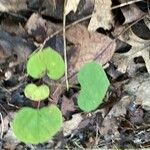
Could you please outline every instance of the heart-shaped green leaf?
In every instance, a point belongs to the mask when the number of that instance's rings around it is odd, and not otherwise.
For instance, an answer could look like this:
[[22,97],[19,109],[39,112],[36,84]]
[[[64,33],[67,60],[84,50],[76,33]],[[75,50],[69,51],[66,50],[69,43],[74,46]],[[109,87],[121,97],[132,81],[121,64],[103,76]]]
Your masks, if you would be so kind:
[[78,74],[78,80],[81,85],[81,89],[80,93],[78,97],[78,104],[81,109],[87,112],[94,110],[101,104],[104,97],[106,93],[109,86],[109,81],[102,66],[98,64],[95,62],[90,62],[92,63],[85,64]]
[[43,100],[47,98],[48,98],[48,97],[50,93],[49,88],[47,85],[35,86],[37,85],[30,83],[32,84],[28,84],[25,88],[24,92],[26,97],[32,100],[37,101]]
[[12,128],[13,126],[13,131],[18,139],[23,142],[26,143],[35,144],[42,143],[49,140],[51,138],[59,131],[62,125],[62,115],[59,109],[55,105],[51,105],[51,106],[39,109],[35,109],[27,107],[25,107],[18,112],[15,117],[13,121]]
[[49,47],[41,50],[36,53],[32,54],[27,63],[27,73],[34,78],[42,78],[47,72],[47,74],[51,79],[56,80],[60,78],[64,73],[65,67],[64,62],[60,54],[51,48]]

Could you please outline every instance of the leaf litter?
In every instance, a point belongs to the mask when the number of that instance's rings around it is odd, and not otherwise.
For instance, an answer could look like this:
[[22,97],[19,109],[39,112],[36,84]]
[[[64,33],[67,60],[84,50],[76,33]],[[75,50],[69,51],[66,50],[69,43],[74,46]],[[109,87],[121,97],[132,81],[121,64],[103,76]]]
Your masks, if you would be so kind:
[[[148,14],[148,11],[143,11],[140,6],[146,10],[148,6],[145,1],[137,2],[133,4],[122,7],[117,7],[116,11],[112,11],[112,7],[116,6],[116,4],[124,4],[127,2],[119,0],[117,2],[111,1],[95,1],[95,3],[91,0],[79,0],[75,1],[67,1],[67,25],[73,20],[77,21],[87,16],[90,12],[91,18],[78,24],[74,23],[66,30],[68,62],[68,71],[70,76],[74,76],[82,67],[86,63],[95,60],[99,63],[106,64],[106,73],[110,81],[110,87],[105,97],[102,105],[98,106],[96,110],[90,113],[83,113],[77,106],[77,98],[80,88],[79,84],[75,78],[69,80],[71,86],[69,92],[64,91],[67,90],[63,84],[64,78],[57,82],[53,82],[45,77],[41,80],[51,84],[56,84],[51,91],[55,91],[48,99],[41,103],[41,107],[46,106],[52,103],[56,103],[63,113],[64,124],[62,129],[58,135],[46,143],[38,145],[22,145],[20,141],[16,141],[11,132],[11,128],[5,128],[5,132],[2,140],[0,141],[1,149],[14,149],[18,148],[41,149],[48,147],[49,149],[58,148],[62,149],[67,148],[115,148],[134,148],[149,147],[149,116],[150,112],[149,99],[149,75],[150,71],[149,47],[149,18],[144,16]],[[9,116],[6,112],[12,113],[16,112],[16,106],[26,106],[34,107],[35,104],[29,103],[22,93],[26,83],[35,82],[39,84],[42,81],[36,81],[30,78],[26,78],[24,68],[27,58],[32,51],[45,40],[46,37],[52,35],[59,30],[62,29],[63,1],[59,0],[52,1],[16,1],[8,2],[0,1],[1,13],[7,12],[8,13],[0,18],[3,23],[1,27],[0,58],[0,79],[1,77],[0,88],[4,89],[0,91],[0,109],[3,116]],[[130,45],[131,49],[126,50],[126,47],[121,46],[123,53],[116,52],[119,41],[117,44],[114,35],[118,34],[118,30],[123,28],[127,29],[130,24],[136,22],[130,29],[119,37],[119,40]],[[60,31],[59,33],[54,40],[49,41],[45,44],[49,46],[54,46],[61,36]],[[10,29],[12,21],[17,22],[14,27],[18,26],[18,32]],[[5,74],[10,71],[12,76],[6,80]],[[124,22],[121,22],[123,18],[118,15],[119,10],[124,15]],[[62,42],[57,42],[57,47],[63,47]],[[15,64],[15,60],[12,56],[16,56],[19,63]],[[114,88],[117,91],[121,90],[121,96],[118,92],[114,92]],[[63,48],[58,49],[62,55],[61,51]],[[143,16],[144,20],[139,21]],[[75,16],[70,20],[70,16]],[[31,46],[27,45],[32,42]],[[9,12],[13,12],[12,16]],[[33,10],[36,10],[36,15]],[[10,103],[13,102],[14,106]],[[8,22],[5,21],[7,18]]]

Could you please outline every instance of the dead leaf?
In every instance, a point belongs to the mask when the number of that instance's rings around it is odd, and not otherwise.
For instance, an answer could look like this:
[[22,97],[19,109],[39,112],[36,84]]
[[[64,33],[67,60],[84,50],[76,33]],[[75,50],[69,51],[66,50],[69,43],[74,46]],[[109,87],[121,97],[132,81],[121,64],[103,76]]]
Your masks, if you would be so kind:
[[125,18],[124,24],[130,23],[139,19],[146,14],[138,8],[135,4],[130,4],[132,5],[128,5],[126,6],[121,8],[121,10]]
[[6,61],[5,59],[12,57],[13,57],[13,54],[16,54],[18,59],[19,64],[21,62],[22,62],[26,61],[28,57],[31,53],[35,47],[28,42],[28,44],[26,40],[19,36],[13,36],[1,29],[0,30],[0,63]]
[[104,140],[108,140],[108,141],[113,139],[114,140],[118,139],[120,135],[119,131],[118,130],[118,126],[117,119],[113,117],[106,116],[104,119],[103,124],[102,122],[102,127],[100,128],[99,129],[100,134],[104,136],[103,137],[106,139]]
[[74,112],[76,110],[74,104],[73,100],[71,99],[69,99],[65,96],[62,97],[61,111],[63,115],[66,115],[67,112]]
[[104,35],[100,33],[94,33],[92,32],[90,33],[85,26],[79,24],[77,25],[76,25],[67,30],[66,35],[66,37],[68,40],[69,41],[75,45],[76,49],[73,53],[74,53],[71,58],[69,63],[67,64],[71,64],[70,69],[74,70],[75,71],[79,71],[82,66],[86,63],[93,60],[98,57],[97,61],[103,64],[107,63],[111,58],[115,51],[116,45],[115,41],[107,36]]
[[33,13],[28,20],[25,27],[29,35],[34,37],[36,41],[41,43],[42,42],[45,40],[46,36],[47,28],[46,24],[46,20],[45,20],[38,14],[37,13]]
[[105,30],[107,29],[108,31],[111,27],[113,23],[112,19],[114,18],[112,18],[111,7],[112,3],[111,0],[95,0],[95,6],[94,11],[92,15],[92,17],[89,24],[88,29],[90,31],[96,31],[96,29],[100,28],[104,28]]
[[63,130],[64,136],[67,136],[71,134],[73,130],[78,129],[78,126],[80,122],[81,122],[83,118],[82,118],[81,114],[76,114],[72,116],[72,119],[63,123]]
[[67,3],[65,9],[65,15],[69,14],[72,10],[74,13],[75,13],[77,9],[78,5],[80,1],[81,0],[67,0]]
[[[112,60],[117,67],[119,72],[125,73],[130,65],[131,62],[135,57],[142,56],[145,62],[148,71],[150,74],[150,60],[149,56],[150,50],[149,51],[150,43],[150,39],[146,40],[143,39],[135,35],[131,29],[121,35],[119,39],[131,45],[132,47],[129,52],[121,54],[115,53],[113,56]],[[150,21],[147,21],[149,20],[145,18],[144,20],[146,23],[148,28],[150,29]],[[138,30],[139,32],[143,32],[141,28],[141,30],[142,31]],[[147,32],[143,34],[150,34]]]
[[27,5],[26,0],[1,0],[0,3],[0,11],[3,12],[7,12],[14,11],[15,12],[21,10],[27,9]]
[[122,97],[120,101],[115,105],[113,106],[108,115],[109,116],[114,117],[125,116],[127,111],[127,108],[131,101],[131,98],[129,96],[126,96]]
[[150,76],[146,73],[144,74],[143,74],[139,76],[135,77],[132,79],[131,79],[129,83],[124,86],[124,91],[128,93],[131,96],[129,97],[133,97],[135,101],[136,104],[138,105],[142,105],[142,108],[148,111],[150,111],[150,103],[149,99],[150,95]]

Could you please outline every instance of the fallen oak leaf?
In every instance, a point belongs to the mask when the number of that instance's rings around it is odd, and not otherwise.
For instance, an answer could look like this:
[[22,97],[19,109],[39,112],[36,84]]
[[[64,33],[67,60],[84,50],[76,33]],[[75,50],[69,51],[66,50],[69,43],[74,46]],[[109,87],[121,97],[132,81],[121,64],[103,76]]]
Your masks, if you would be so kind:
[[[131,45],[132,47],[130,51],[126,53],[120,54],[115,53],[115,54],[112,59],[112,60],[117,67],[119,72],[125,73],[130,66],[131,61],[136,57],[142,56],[145,62],[146,67],[150,75],[150,62],[149,53],[150,53],[149,49],[150,43],[150,39],[148,35],[150,35],[150,30],[148,30],[144,31],[144,28],[141,28],[141,30],[137,29],[136,28],[136,32],[143,33],[145,34],[147,38],[141,38],[135,34],[135,30],[134,33],[132,29],[131,29],[127,31],[123,34],[121,35],[119,39]],[[144,21],[149,29],[150,29],[150,22],[148,18],[145,18]],[[144,27],[143,24],[139,23],[138,26],[141,27],[141,26]]]

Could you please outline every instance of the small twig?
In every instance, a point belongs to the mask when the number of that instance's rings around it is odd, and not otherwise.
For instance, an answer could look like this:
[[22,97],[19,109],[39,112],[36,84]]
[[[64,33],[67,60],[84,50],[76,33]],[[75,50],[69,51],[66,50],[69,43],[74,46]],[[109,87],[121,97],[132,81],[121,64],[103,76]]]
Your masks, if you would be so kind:
[[4,128],[4,123],[3,118],[1,112],[0,114],[1,126],[1,131],[0,136],[1,140],[3,138]]
[[111,10],[115,9],[129,5],[133,4],[137,2],[144,1],[142,0],[134,0],[132,1],[126,2],[116,6],[111,7]]
[[65,69],[65,78],[66,86],[67,90],[69,90],[69,86],[68,75],[68,71],[67,56],[66,41],[66,13],[65,9],[67,0],[65,0],[64,2],[64,6],[63,21],[63,36],[64,50],[64,55]]
[[[86,20],[90,19],[91,18],[93,14],[91,14],[74,22],[66,26],[65,25],[65,29],[71,28],[70,27],[75,25]],[[47,41],[56,35],[62,32],[63,30],[63,28],[59,29],[61,30],[58,30],[46,38],[42,44],[41,44],[39,49],[42,49],[45,45]],[[113,10],[121,7],[135,3],[140,1],[144,1],[142,0],[134,0],[129,2],[128,2],[115,6],[111,7],[111,10]]]

